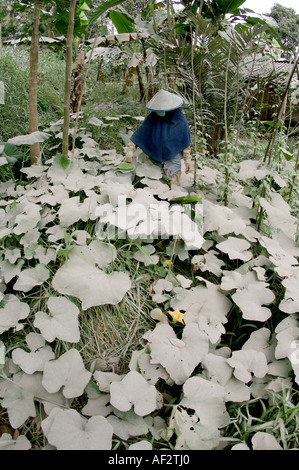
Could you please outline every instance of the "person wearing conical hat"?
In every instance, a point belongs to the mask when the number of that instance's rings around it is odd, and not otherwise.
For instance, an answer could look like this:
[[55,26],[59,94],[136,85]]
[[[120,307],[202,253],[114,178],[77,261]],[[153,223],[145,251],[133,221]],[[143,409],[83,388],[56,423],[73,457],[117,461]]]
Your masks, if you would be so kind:
[[150,111],[141,125],[133,134],[126,150],[126,162],[131,163],[134,153],[139,146],[155,165],[160,166],[164,174],[171,179],[171,184],[179,184],[181,173],[181,157],[183,156],[185,163],[186,174],[190,171],[191,161],[190,147],[191,143],[190,132],[188,122],[180,108],[183,104],[183,100],[177,95],[162,89],[147,103],[146,109]]

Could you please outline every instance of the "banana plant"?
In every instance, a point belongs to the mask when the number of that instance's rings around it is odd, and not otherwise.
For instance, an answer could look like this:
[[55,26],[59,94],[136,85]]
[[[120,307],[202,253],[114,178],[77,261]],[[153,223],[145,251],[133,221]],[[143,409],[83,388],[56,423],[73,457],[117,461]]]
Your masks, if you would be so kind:
[[90,17],[88,23],[88,27],[98,18],[108,10],[108,9],[120,4],[124,2],[126,0],[108,0],[104,2],[97,8],[96,9]]

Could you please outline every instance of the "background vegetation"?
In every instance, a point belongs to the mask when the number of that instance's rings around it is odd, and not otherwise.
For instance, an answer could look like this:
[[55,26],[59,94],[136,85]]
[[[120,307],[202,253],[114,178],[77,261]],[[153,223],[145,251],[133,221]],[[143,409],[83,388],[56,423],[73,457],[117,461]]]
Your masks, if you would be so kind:
[[[52,340],[45,336],[45,345],[53,363],[68,352],[79,351],[85,368],[93,376],[84,391],[63,402],[66,410],[90,417],[86,410],[93,400],[104,400],[109,422],[115,424],[112,449],[126,449],[135,444],[154,449],[249,448],[298,448],[298,372],[291,360],[291,345],[278,334],[285,329],[293,341],[298,344],[298,299],[292,286],[298,279],[298,121],[292,119],[298,102],[298,14],[277,4],[269,14],[278,24],[277,28],[242,9],[242,1],[140,1],[76,2],[72,43],[72,63],[71,92],[78,110],[71,109],[67,138],[62,137],[65,96],[66,43],[70,15],[63,2],[43,1],[38,33],[45,38],[38,50],[37,101],[38,130],[47,133],[40,143],[40,157],[36,166],[31,164],[29,130],[30,41],[36,2],[2,0],[0,6],[1,29],[0,70],[5,92],[4,104],[0,104],[1,212],[1,284],[0,314],[5,315],[8,295],[15,295],[29,306],[30,314],[12,324],[1,319],[0,364],[0,390],[1,394],[0,435],[4,447],[60,448],[45,422],[51,411],[35,390],[18,385],[19,377],[38,379],[44,372],[43,366],[32,374],[26,372],[26,363],[17,363],[14,350],[29,352],[28,334],[41,332],[35,322],[41,312],[47,312],[48,299],[62,293],[52,286],[55,275],[67,266],[78,246],[88,247],[91,240],[97,240],[98,221],[92,213],[65,222],[64,199],[78,204],[66,212],[70,218],[84,207],[84,201],[111,204],[117,194],[132,184],[133,203],[138,190],[153,191],[143,180],[148,175],[133,171],[131,176],[115,169],[123,159],[128,138],[146,114],[145,103],[161,86],[181,94],[192,135],[193,172],[184,188],[201,195],[205,203],[204,246],[200,249],[186,249],[181,239],[155,240],[150,259],[142,258],[149,245],[126,237],[110,242],[108,228],[103,241],[113,246],[117,254],[105,272],[126,273],[131,280],[131,287],[118,303],[82,308],[82,300],[73,293],[63,293],[78,309],[79,340],[69,340],[66,332]],[[134,369],[141,375],[140,355],[149,356],[151,347],[143,335],[156,331],[164,324],[171,327],[178,341],[182,340],[187,323],[176,322],[167,312],[182,301],[178,294],[183,284],[186,296],[188,289],[220,289],[232,306],[224,316],[219,342],[211,342],[209,353],[225,359],[225,354],[243,351],[244,346],[259,335],[258,349],[267,355],[270,372],[261,377],[253,375],[246,384],[250,389],[249,398],[225,402],[216,429],[205,428],[203,416],[198,417],[191,405],[187,414],[187,382],[193,378],[227,385],[222,377],[210,377],[208,364],[200,360],[185,382],[173,382],[171,375],[154,383],[165,403],[144,419],[110,406],[108,389],[98,388],[97,372],[127,374]],[[235,295],[246,289],[246,284],[225,290],[225,282],[256,275],[255,283],[273,293],[272,301],[260,303],[271,312],[266,320],[247,319]],[[30,289],[13,285],[26,271],[44,263],[49,271],[49,278],[38,282]],[[272,64],[278,61],[287,63],[287,72],[255,73],[255,63],[263,56]],[[249,244],[239,258],[218,247],[232,236]],[[171,289],[160,293],[154,290],[158,281],[171,281]],[[26,204],[29,199],[43,218],[33,220]],[[24,232],[37,239],[24,241],[21,225],[27,217],[30,228]],[[156,418],[160,428],[155,434],[148,423]],[[21,395],[9,391],[8,382],[22,391]],[[265,100],[269,86],[275,102]],[[121,433],[116,425],[120,420],[128,435]],[[18,144],[6,142],[17,136],[23,136]],[[36,412],[26,413],[30,399]],[[56,240],[54,235],[60,225],[64,228]],[[264,109],[271,113],[268,120],[262,118]],[[93,38],[104,41],[93,48]],[[244,224],[253,231],[243,235]],[[62,155],[64,142],[67,148],[67,158]],[[282,306],[288,301],[292,305],[289,311]],[[253,264],[247,263],[248,252],[252,255]],[[238,207],[237,196],[242,199],[244,206]],[[214,294],[209,291],[208,309]],[[142,157],[137,156],[137,167],[142,164]],[[78,242],[86,234],[92,238]],[[260,339],[269,332],[268,341]],[[215,264],[207,264],[209,255]],[[20,419],[19,409],[26,410]],[[88,185],[93,176],[97,182]]]

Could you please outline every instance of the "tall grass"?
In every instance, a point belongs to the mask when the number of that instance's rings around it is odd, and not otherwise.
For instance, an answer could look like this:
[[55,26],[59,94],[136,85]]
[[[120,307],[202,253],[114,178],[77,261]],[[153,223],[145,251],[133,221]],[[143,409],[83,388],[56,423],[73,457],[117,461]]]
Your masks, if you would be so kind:
[[[28,117],[29,105],[29,70],[30,66],[29,55],[29,47],[23,47],[14,48],[8,47],[4,47],[0,49],[0,63],[1,79],[4,83],[5,91],[5,104],[0,107],[1,116],[0,123],[0,140],[5,141],[14,136],[29,133]],[[64,60],[52,51],[46,50],[41,50],[39,57],[38,109],[40,126],[47,125],[51,120],[55,120],[61,117],[64,83],[63,79],[64,75]]]
[[[145,103],[140,101],[138,86],[129,86],[124,92],[122,82],[119,81],[106,83],[98,81],[96,77],[97,73],[95,68],[95,64],[92,64],[90,72],[87,78],[87,100],[86,105],[81,108],[85,116],[95,116],[102,121],[106,117],[118,117],[122,115],[139,116],[137,115],[145,116]],[[118,121],[111,121],[108,126],[93,128],[93,136],[102,149],[110,149],[114,148],[120,153],[123,149],[123,144],[118,134],[120,129],[124,126],[122,120]],[[133,132],[141,123],[132,119],[129,126]]]

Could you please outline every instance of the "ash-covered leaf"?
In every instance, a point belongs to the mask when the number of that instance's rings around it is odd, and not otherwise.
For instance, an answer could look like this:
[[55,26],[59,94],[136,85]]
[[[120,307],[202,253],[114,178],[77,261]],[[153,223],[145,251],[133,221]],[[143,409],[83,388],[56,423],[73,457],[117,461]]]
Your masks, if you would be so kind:
[[208,354],[202,359],[202,365],[204,369],[203,373],[203,377],[224,387],[225,395],[225,402],[240,402],[249,401],[251,394],[251,390],[246,384],[233,377],[233,369],[227,362],[227,358],[231,353],[230,349],[225,347]]
[[208,351],[209,347],[208,338],[206,334],[200,331],[194,323],[185,326],[181,340],[177,338],[176,334],[170,325],[159,323],[152,332],[146,333],[145,338],[149,342],[150,346],[151,364],[160,364],[164,367],[176,384],[183,384]]
[[236,293],[232,294],[232,298],[241,310],[242,312],[243,318],[250,320],[261,321],[266,321],[272,314],[270,309],[264,306],[273,303],[275,299],[275,293],[269,289],[269,285],[268,283],[258,279],[257,273],[253,271],[248,271],[245,264],[245,269],[241,268],[234,271],[225,271],[221,283],[221,288],[228,291],[236,289]]
[[30,375],[23,372],[17,374],[15,379],[18,387],[19,387],[31,393],[34,398],[39,401],[42,402],[46,412],[48,414],[54,405],[64,407],[69,407],[70,403],[63,395],[61,391],[54,393],[49,393],[43,386],[42,382],[43,376],[43,372],[36,372]]
[[258,431],[251,439],[252,445],[252,450],[283,450],[283,449],[272,434],[265,432]]
[[63,201],[58,212],[60,223],[62,227],[67,227],[71,225],[80,220],[86,221],[95,219],[95,213],[97,206],[97,195],[92,195],[92,196],[85,198],[81,204],[79,196],[72,197]]
[[157,166],[146,160],[144,162],[140,162],[136,165],[135,172],[137,176],[142,177],[147,177],[153,179],[159,180],[161,177],[161,169]]
[[226,264],[216,256],[217,252],[214,250],[210,250],[209,252],[203,255],[195,255],[193,256],[191,261],[193,270],[196,271],[196,270],[200,270],[204,272],[207,271],[211,272],[217,276],[221,276],[222,272],[222,267]]
[[246,383],[252,379],[252,375],[259,378],[263,378],[268,372],[268,367],[266,357],[264,353],[251,349],[245,349],[232,352],[232,357],[227,359],[227,363],[234,368],[234,376],[238,379]]
[[62,355],[56,360],[51,361],[45,364],[42,384],[48,392],[53,393],[58,392],[63,387],[62,391],[64,396],[67,398],[73,398],[82,395],[84,390],[90,379],[91,375],[92,374],[85,369],[80,353],[75,349],[71,349]]
[[261,206],[265,211],[267,215],[271,229],[272,233],[277,233],[281,231],[289,237],[295,240],[296,236],[297,225],[298,221],[296,217],[291,214],[291,208],[287,202],[283,198],[279,193],[272,194],[271,202],[269,202],[264,198],[260,198],[259,201]]
[[280,275],[278,276],[286,277],[291,276],[295,271],[294,266],[298,266],[299,247],[296,251],[295,242],[289,251],[285,245],[281,246],[279,240],[270,238],[269,237],[261,236],[260,238],[260,242],[263,247],[265,247],[269,254],[269,259],[275,266],[274,270]]
[[24,135],[20,135],[9,139],[8,140],[7,142],[15,145],[32,145],[35,143],[39,142],[43,142],[49,138],[50,134],[44,132],[38,131],[28,134]]
[[44,340],[41,335],[32,332],[27,335],[26,340],[27,344],[29,348],[30,352],[28,352],[20,348],[17,348],[12,351],[12,359],[15,364],[20,366],[22,370],[28,374],[32,374],[37,371],[43,371],[45,364],[50,360],[54,359],[55,355],[50,346],[46,345]]
[[89,398],[87,403],[82,409],[82,414],[86,416],[102,416],[106,417],[107,416],[113,411],[113,407],[110,404],[110,395],[106,394],[102,394],[96,398]]
[[95,371],[93,375],[99,388],[100,392],[110,393],[110,387],[112,383],[112,382],[121,381],[124,377],[124,375],[119,375],[113,372],[112,372]]
[[101,180],[101,177],[95,176],[88,173],[84,173],[79,167],[78,164],[74,164],[65,179],[58,181],[61,182],[67,190],[76,192],[89,190],[97,186]]
[[23,292],[28,292],[34,287],[43,284],[43,282],[47,281],[50,276],[49,270],[42,264],[39,264],[34,267],[25,269],[20,272],[18,280],[15,282],[14,287],[15,290],[19,290]]
[[213,382],[204,379],[200,377],[190,377],[185,383],[183,387],[184,396],[181,402],[182,405],[195,411],[202,425],[212,429],[217,429],[222,426],[227,425],[230,421],[229,415],[226,410],[225,401],[225,391],[223,386]]
[[37,224],[41,218],[40,212],[41,208],[38,204],[30,203],[26,203],[22,209],[22,213],[16,215],[15,220],[16,225],[12,231],[17,235],[24,234],[32,230]]
[[257,178],[255,179],[260,180],[266,176],[270,173],[270,170],[264,166],[257,160],[245,160],[239,163],[239,171],[238,178],[245,181],[248,179],[253,178]]
[[30,312],[30,307],[25,302],[21,302],[15,295],[11,294],[6,294],[3,298],[2,303],[3,307],[0,308],[0,334],[9,329],[14,328],[16,332],[23,328],[23,324],[19,323],[19,320],[26,319]]
[[33,394],[29,391],[21,387],[17,384],[13,384],[12,386],[8,388],[3,399],[2,398],[1,403],[2,407],[6,408],[8,413],[9,420],[11,425],[15,429],[23,425],[26,420],[30,417],[36,417],[36,412]]
[[275,329],[277,344],[275,350],[275,355],[276,359],[282,359],[288,357],[292,355],[297,356],[298,354],[299,330],[299,322],[294,314],[288,317],[283,320],[277,325]]
[[285,293],[283,298],[279,305],[279,309],[283,312],[290,314],[293,314],[299,312],[299,291],[298,287],[299,283],[299,269],[297,268],[291,276],[283,280],[282,284],[285,288]]
[[171,414],[168,433],[175,432],[177,436],[175,447],[175,450],[212,450],[218,447],[220,432],[219,430],[203,424],[200,421],[196,413],[185,409],[185,407],[178,406],[174,406]]
[[252,258],[253,254],[249,250],[251,246],[248,241],[240,238],[234,237],[228,237],[228,239],[224,241],[217,244],[216,248],[225,253],[228,254],[229,258],[233,260],[238,259],[243,260],[244,262],[248,261]]
[[154,302],[159,303],[165,302],[169,297],[169,294],[166,293],[172,291],[173,287],[172,283],[166,279],[158,279],[153,283],[152,288],[152,289],[154,293],[152,298]]
[[89,117],[88,123],[96,126],[102,126],[104,124],[103,121],[102,121],[96,117],[91,117],[90,119]]
[[29,167],[25,168],[23,168],[20,170],[21,172],[26,174],[29,178],[37,178],[41,177],[42,174],[48,167],[44,165],[36,164],[34,164]]
[[128,274],[117,271],[107,274],[99,268],[107,266],[116,257],[116,251],[113,245],[105,244],[99,241],[92,241],[89,246],[80,247],[76,246],[71,252],[67,261],[56,273],[52,282],[53,286],[59,293],[76,297],[81,300],[83,310],[93,306],[108,304],[118,304],[132,285]]
[[46,419],[42,421],[42,428],[50,444],[54,446],[58,450],[111,450],[112,442],[113,429],[105,417],[101,416],[95,416],[88,419],[82,416],[75,409],[63,410],[58,408],[54,408]]
[[259,321],[263,322],[270,318],[272,314],[270,309],[264,306],[273,303],[275,299],[275,294],[268,288],[268,284],[263,282],[259,281],[259,283],[249,284],[247,288],[237,290],[237,292],[232,295],[232,298],[239,307],[241,309],[243,318],[249,320]]
[[212,284],[208,287],[202,286],[197,286],[188,290],[180,288],[176,288],[176,296],[172,299],[170,304],[172,308],[187,312],[185,319],[184,318],[186,325],[194,323],[198,326],[199,330],[205,333],[213,344],[219,340],[221,334],[225,332],[224,324],[227,323],[227,315],[232,305],[229,299],[219,291],[217,286]]
[[140,246],[136,252],[134,254],[134,258],[138,261],[143,262],[145,266],[148,266],[153,264],[157,264],[159,260],[159,256],[157,254],[153,254],[155,253],[155,249],[153,245],[143,245],[145,246]]
[[18,262],[13,264],[6,259],[5,259],[0,262],[1,269],[5,283],[9,283],[14,277],[19,275],[21,271],[24,261],[23,259],[19,259],[16,261]]
[[248,340],[243,344],[242,349],[253,349],[261,352],[265,354],[268,363],[273,361],[274,359],[275,343],[270,341],[271,331],[267,328],[264,327],[252,332]]
[[150,442],[146,440],[141,440],[143,441],[140,441],[130,445],[128,448],[128,450],[138,451],[141,450],[146,450],[148,451],[153,449],[152,446],[151,442]]
[[140,416],[144,416],[154,411],[157,405],[157,393],[156,388],[145,380],[141,374],[133,370],[128,373],[121,381],[112,382],[110,386],[110,393],[111,395],[110,402],[114,407],[123,412],[128,412],[133,405],[136,414]]
[[24,435],[20,435],[15,439],[9,434],[4,432],[0,438],[0,450],[28,450],[31,448],[31,444],[28,439]]
[[122,412],[115,409],[114,414],[107,417],[107,421],[113,426],[113,433],[122,439],[127,440],[131,436],[138,436],[147,434],[148,430],[148,426],[145,420],[142,416],[136,415],[132,407],[130,411],[126,412]]
[[50,297],[47,302],[47,306],[50,314],[40,311],[35,314],[34,326],[40,330],[43,336],[48,342],[52,342],[56,338],[57,338],[63,341],[67,341],[75,343],[79,341],[80,335],[78,321],[78,316],[80,312],[77,306],[69,300],[63,297]]

